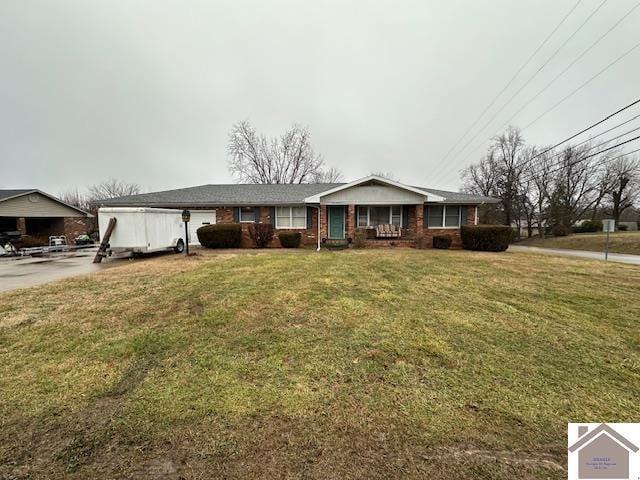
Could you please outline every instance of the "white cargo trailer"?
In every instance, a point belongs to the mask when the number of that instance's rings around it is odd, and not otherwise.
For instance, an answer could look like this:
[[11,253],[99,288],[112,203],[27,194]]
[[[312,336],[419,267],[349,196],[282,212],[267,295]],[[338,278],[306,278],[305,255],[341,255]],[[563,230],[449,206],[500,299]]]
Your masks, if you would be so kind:
[[135,254],[155,252],[174,249],[178,254],[185,249],[185,233],[180,210],[140,207],[103,207],[98,210],[98,217],[101,242],[111,218],[116,217],[116,224],[108,241],[110,250],[114,253],[130,252]]

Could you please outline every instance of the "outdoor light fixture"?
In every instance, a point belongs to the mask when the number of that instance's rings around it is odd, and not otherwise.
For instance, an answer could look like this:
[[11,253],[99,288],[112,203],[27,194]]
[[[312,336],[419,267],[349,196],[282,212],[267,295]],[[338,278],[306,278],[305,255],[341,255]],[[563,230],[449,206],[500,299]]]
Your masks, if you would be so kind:
[[191,215],[189,210],[185,208],[182,212],[182,219],[185,225],[185,247],[186,247],[185,251],[186,255],[189,255],[189,248],[188,227],[188,222],[190,221],[190,217]]

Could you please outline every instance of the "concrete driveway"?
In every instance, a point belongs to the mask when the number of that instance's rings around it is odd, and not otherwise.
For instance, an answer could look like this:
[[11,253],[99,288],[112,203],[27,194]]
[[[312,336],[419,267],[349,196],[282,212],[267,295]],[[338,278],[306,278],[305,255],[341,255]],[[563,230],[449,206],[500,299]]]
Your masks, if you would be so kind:
[[95,264],[91,263],[97,248],[93,248],[76,252],[54,253],[46,257],[16,257],[0,259],[0,292],[34,286],[78,275],[99,271],[113,265],[113,263]]
[[[551,255],[569,256],[597,260],[604,260],[605,256],[603,252],[584,251],[580,250],[560,249],[544,248],[516,245],[509,246],[509,251],[529,253],[535,253]],[[640,265],[640,255],[634,255],[613,253],[609,253],[608,257],[608,261],[636,265]]]

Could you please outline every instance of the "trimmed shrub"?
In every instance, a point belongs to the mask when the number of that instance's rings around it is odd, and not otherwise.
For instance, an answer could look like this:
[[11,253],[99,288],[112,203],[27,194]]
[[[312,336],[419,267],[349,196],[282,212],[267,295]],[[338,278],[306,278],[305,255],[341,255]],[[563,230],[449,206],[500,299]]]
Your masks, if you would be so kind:
[[568,235],[569,234],[569,230],[565,225],[561,224],[554,224],[551,229],[553,236],[559,237],[563,237]]
[[572,233],[586,233],[597,232],[602,230],[602,223],[598,221],[585,221],[580,225],[572,227]]
[[281,232],[277,235],[283,248],[299,248],[301,241],[301,232]]
[[240,223],[234,223],[232,224],[216,224],[203,226],[197,229],[197,233],[198,239],[202,246],[209,248],[237,248],[241,247],[242,231]]
[[461,238],[463,248],[468,250],[485,251],[491,251],[495,252],[504,251],[508,248],[511,237],[511,227],[503,225],[463,225],[461,228]]
[[622,225],[618,225],[618,230],[621,231],[628,231],[629,228],[628,225],[624,224]]
[[449,249],[452,243],[452,241],[450,237],[444,236],[434,236],[433,239],[433,248],[438,249]]
[[521,239],[520,232],[518,228],[512,228],[511,230],[510,243],[512,243],[519,242]]
[[260,223],[256,224],[249,224],[249,233],[250,237],[255,243],[257,248],[266,248],[272,240],[274,236],[274,230],[272,224],[267,224]]

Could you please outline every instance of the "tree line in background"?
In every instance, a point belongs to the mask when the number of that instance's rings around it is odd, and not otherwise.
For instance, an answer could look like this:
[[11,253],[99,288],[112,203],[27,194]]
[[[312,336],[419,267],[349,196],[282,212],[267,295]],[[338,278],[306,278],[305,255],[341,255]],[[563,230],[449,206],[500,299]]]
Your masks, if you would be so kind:
[[80,193],[77,189],[60,194],[59,197],[63,202],[90,213],[95,216],[88,220],[87,229],[89,234],[97,233],[97,213],[99,206],[100,200],[103,200],[142,193],[142,189],[138,184],[123,182],[115,179],[111,179],[100,183],[89,186],[86,194]]
[[479,162],[468,167],[462,173],[464,191],[474,194],[499,198],[501,202],[496,210],[484,209],[481,213],[483,223],[500,223],[516,227],[526,227],[529,238],[536,232],[541,236],[545,236],[545,227],[560,225],[569,228],[579,220],[599,220],[605,216],[615,219],[617,226],[623,214],[636,206],[640,198],[640,162],[631,156],[621,157],[621,152],[615,148],[605,151],[609,145],[586,142],[557,149],[526,144],[521,132],[516,127],[509,127],[504,133],[493,138],[487,152]]

